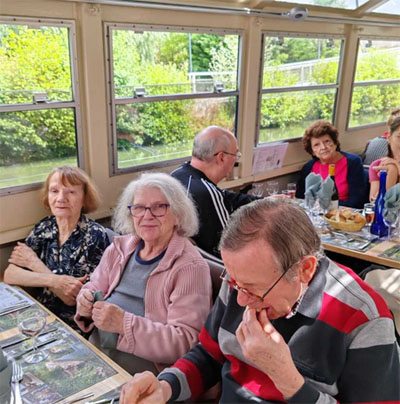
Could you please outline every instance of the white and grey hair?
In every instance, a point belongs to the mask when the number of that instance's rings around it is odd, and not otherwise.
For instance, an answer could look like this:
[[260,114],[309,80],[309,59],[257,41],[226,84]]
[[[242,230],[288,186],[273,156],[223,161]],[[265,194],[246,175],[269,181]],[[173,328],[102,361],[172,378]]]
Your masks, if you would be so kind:
[[[236,251],[257,240],[264,240],[272,249],[275,255],[274,259],[282,272],[290,268],[308,254],[321,258],[321,244],[320,239],[313,225],[304,210],[292,203],[281,200],[277,201],[262,199],[243,206],[232,214],[227,226],[223,231],[220,243],[220,248],[230,251]],[[290,270],[287,275],[288,280],[292,275]]]
[[186,195],[186,191],[182,184],[177,180],[169,175],[164,173],[143,173],[139,178],[130,182],[123,191],[115,208],[112,220],[112,226],[114,230],[122,234],[136,234],[131,214],[127,206],[132,204],[136,193],[140,190],[147,188],[157,188],[166,198],[170,207],[171,211],[177,220],[177,225],[176,232],[180,235],[186,237],[190,237],[194,235],[198,232],[199,223],[196,209],[193,202],[190,197]]
[[[197,158],[203,161],[208,161],[212,159],[215,153],[221,151],[225,151],[229,148],[231,140],[232,134],[227,130],[221,127],[217,126],[209,126],[197,134],[194,139],[193,147],[192,152],[192,156]],[[218,131],[219,136],[212,137],[206,137],[205,134],[213,131]]]

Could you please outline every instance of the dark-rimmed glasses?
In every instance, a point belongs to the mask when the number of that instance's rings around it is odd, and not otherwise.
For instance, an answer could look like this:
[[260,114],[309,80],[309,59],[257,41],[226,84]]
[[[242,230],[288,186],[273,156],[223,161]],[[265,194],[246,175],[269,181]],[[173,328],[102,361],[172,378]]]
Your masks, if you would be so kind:
[[240,151],[235,152],[237,153],[232,153],[224,151],[220,151],[216,153],[215,152],[213,156],[215,156],[219,154],[219,153],[223,153],[229,155],[234,156],[236,161],[239,161],[241,159],[242,155]]
[[148,206],[138,204],[134,205],[128,205],[128,208],[130,212],[133,217],[139,218],[144,216],[146,211],[149,210],[151,214],[155,217],[161,217],[165,215],[169,206],[171,206],[167,203],[159,203]]
[[227,282],[230,287],[244,294],[249,298],[257,300],[262,303],[267,295],[271,292],[280,281],[286,274],[290,269],[300,262],[301,261],[299,261],[294,264],[285,270],[271,286],[260,296],[249,291],[245,288],[240,287],[233,278],[230,277],[225,268],[223,272],[220,276],[220,277],[223,281]]

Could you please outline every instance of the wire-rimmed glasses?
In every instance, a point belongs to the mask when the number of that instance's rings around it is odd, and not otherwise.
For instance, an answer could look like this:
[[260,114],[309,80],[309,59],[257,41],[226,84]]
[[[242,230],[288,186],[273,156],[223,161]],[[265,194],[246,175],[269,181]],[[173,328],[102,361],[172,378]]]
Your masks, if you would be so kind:
[[273,284],[260,296],[249,291],[245,288],[239,286],[233,278],[228,274],[225,268],[220,277],[223,281],[227,282],[230,287],[246,295],[248,298],[256,300],[262,303],[267,295],[272,291],[275,287],[291,268],[298,264],[301,260],[285,269]]
[[242,155],[240,151],[235,152],[237,153],[232,153],[224,151],[221,151],[214,153],[213,157],[214,156],[215,156],[219,154],[220,153],[221,153],[233,156],[235,157],[235,161],[237,162],[241,160]]
[[140,204],[128,205],[127,207],[133,217],[139,218],[144,216],[147,210],[149,210],[151,214],[155,217],[161,217],[165,215],[167,211],[167,209],[171,206],[167,203],[157,203],[149,206],[141,205]]

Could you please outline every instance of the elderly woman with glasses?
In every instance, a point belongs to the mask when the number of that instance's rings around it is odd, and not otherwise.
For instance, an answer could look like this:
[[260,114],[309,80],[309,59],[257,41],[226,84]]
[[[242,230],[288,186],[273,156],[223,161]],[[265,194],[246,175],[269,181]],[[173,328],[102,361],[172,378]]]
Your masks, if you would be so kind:
[[309,153],[312,157],[304,166],[301,171],[297,185],[296,198],[304,198],[305,188],[305,178],[312,172],[316,174],[320,174],[324,180],[329,174],[329,165],[335,165],[335,182],[339,197],[339,205],[347,206],[355,208],[362,208],[364,203],[368,200],[368,181],[367,174],[364,170],[361,159],[359,156],[341,151],[338,138],[339,134],[337,129],[328,121],[320,120],[315,122],[307,128],[303,136],[303,144],[305,151]]
[[68,324],[77,328],[74,321],[76,298],[82,286],[99,263],[103,253],[109,244],[108,237],[106,231],[101,225],[86,217],[85,213],[96,211],[100,201],[98,193],[93,182],[84,171],[76,167],[64,166],[55,169],[48,175],[43,188],[43,206],[52,213],[40,221],[34,228],[23,243],[18,243],[14,249],[9,260],[10,265],[6,268],[4,279],[6,283],[23,286],[38,288],[36,298],[43,304]]
[[92,276],[90,282],[83,287],[78,297],[76,320],[83,331],[93,331],[89,339],[115,361],[132,374],[142,370],[149,370],[156,374],[160,368],[172,363],[191,348],[197,341],[199,332],[211,308],[211,280],[208,266],[188,238],[197,232],[198,222],[195,208],[181,184],[169,175],[160,173],[147,173],[130,183],[124,191],[115,210],[113,221],[114,229],[127,235],[115,237]]

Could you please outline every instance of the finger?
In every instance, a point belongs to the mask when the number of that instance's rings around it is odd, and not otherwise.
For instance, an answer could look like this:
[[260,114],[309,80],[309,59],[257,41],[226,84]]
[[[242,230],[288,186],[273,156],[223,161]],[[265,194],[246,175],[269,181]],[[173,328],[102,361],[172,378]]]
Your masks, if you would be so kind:
[[79,279],[79,282],[83,283],[87,280],[88,276],[88,274],[85,274],[84,276],[76,278],[78,281]]
[[259,317],[259,322],[264,331],[268,334],[272,334],[275,330],[275,329],[272,324],[268,318],[267,313],[265,309],[263,309],[259,314],[258,319]]
[[243,345],[245,341],[245,337],[243,333],[242,322],[237,329],[236,332],[236,336],[240,345],[242,346]]

